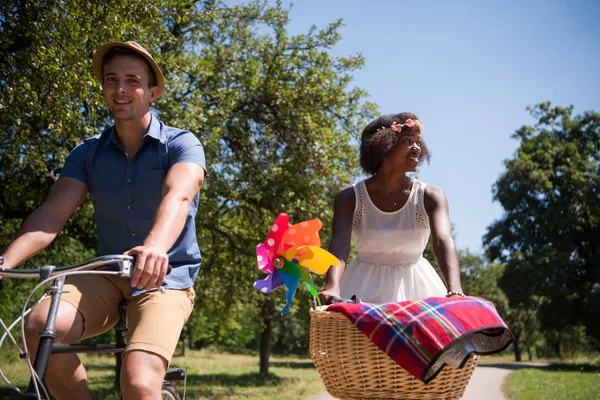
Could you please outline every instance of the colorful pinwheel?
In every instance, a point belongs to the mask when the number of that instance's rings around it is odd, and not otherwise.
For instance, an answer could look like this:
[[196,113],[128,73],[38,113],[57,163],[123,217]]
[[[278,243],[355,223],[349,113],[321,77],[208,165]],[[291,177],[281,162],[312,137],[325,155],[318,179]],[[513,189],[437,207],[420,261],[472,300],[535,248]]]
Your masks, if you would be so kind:
[[315,219],[303,222],[290,226],[288,215],[283,213],[278,216],[265,241],[256,247],[258,269],[269,274],[267,278],[255,282],[254,287],[264,293],[269,293],[285,284],[287,302],[282,311],[282,316],[288,312],[300,281],[304,282],[312,296],[316,297],[319,301],[310,273],[325,274],[330,266],[339,266],[339,260],[333,255],[320,247],[320,240],[318,232],[322,226],[321,220]]

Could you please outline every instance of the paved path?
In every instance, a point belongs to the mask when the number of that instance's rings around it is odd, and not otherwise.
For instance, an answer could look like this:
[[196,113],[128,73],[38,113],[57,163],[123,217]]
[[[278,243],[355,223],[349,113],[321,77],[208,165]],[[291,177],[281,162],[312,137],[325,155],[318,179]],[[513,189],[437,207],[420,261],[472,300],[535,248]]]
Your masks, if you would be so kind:
[[[504,379],[513,371],[521,368],[546,366],[548,364],[538,363],[504,363],[500,364],[481,364],[477,366],[471,378],[463,396],[461,400],[507,400],[501,389]],[[326,392],[322,392],[307,399],[308,400],[336,400]]]
[[487,400],[507,400],[507,397],[503,393],[501,388],[504,380],[512,371],[511,369],[501,368],[495,365],[480,365],[475,369],[463,396],[461,400],[480,400],[484,398]]
[[507,398],[503,393],[501,387],[506,377],[512,372],[518,369],[524,368],[541,367],[549,365],[545,363],[536,363],[522,362],[520,363],[482,364],[477,366],[461,400],[481,400],[483,397],[486,400],[507,400]]

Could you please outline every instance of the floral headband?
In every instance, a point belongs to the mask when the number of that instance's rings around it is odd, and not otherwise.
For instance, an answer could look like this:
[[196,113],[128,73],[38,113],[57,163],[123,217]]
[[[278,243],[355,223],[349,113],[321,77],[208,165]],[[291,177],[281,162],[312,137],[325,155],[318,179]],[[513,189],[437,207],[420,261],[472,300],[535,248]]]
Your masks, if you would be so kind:
[[410,128],[417,127],[419,131],[418,136],[421,136],[424,130],[424,129],[422,125],[419,120],[408,119],[402,124],[400,124],[394,121],[391,125],[390,127],[385,127],[383,126],[377,129],[377,132],[381,131],[388,128],[395,132],[399,132],[403,129],[402,128],[406,126]]

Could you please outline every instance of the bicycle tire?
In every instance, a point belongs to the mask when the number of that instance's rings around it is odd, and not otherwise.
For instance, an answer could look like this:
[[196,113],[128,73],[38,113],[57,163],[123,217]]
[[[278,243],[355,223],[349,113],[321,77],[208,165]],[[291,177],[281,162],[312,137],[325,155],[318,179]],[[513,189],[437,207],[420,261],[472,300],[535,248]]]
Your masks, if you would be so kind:
[[164,400],[181,400],[181,399],[176,389],[171,383],[167,381],[163,381],[161,392],[161,399]]

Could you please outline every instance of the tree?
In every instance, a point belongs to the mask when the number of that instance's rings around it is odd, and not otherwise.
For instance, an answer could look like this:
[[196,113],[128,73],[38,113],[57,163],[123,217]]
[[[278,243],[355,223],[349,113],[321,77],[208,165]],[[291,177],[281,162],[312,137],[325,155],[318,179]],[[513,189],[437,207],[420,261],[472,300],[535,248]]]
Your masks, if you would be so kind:
[[[110,0],[85,3],[72,0],[18,0],[0,3],[0,222],[0,245],[4,246],[13,239],[25,218],[43,202],[51,186],[59,175],[66,155],[81,139],[98,134],[108,121],[108,112],[104,107],[100,88],[91,71],[91,56],[98,45],[109,40],[139,40],[150,48],[173,42],[173,34],[168,23],[162,24],[161,16],[168,7],[178,5],[176,1],[131,4]],[[45,252],[26,263],[25,267],[32,268],[43,264],[64,265],[81,261],[94,255],[97,243],[92,207],[88,200],[73,216],[51,246]],[[34,282],[9,280],[0,296],[0,316],[16,315]],[[96,340],[103,341],[113,337],[111,332]]]
[[512,136],[521,143],[513,158],[505,161],[506,170],[493,187],[494,199],[500,202],[505,211],[505,215],[490,226],[484,240],[489,258],[502,260],[507,268],[500,284],[510,299],[511,305],[525,304],[532,295],[544,298],[539,310],[542,326],[547,329],[560,329],[581,323],[600,348],[600,235],[600,114],[590,111],[573,117],[573,107],[552,107],[550,103],[543,103],[528,109],[538,121],[535,126],[523,126]]
[[466,249],[466,251],[459,251],[459,258],[461,269],[461,281],[464,292],[470,296],[475,296],[484,298],[494,303],[499,314],[504,318],[508,313],[508,300],[504,292],[498,285],[498,283],[504,272],[504,265],[497,263],[488,263],[484,256],[476,254]]
[[[80,2],[49,0],[35,2],[24,0],[0,3],[0,117],[0,213],[7,236],[12,237],[23,219],[43,201],[59,173],[67,152],[82,139],[97,133],[108,113],[103,109],[101,91],[91,72],[91,55],[96,46],[103,41],[130,33],[135,35],[143,31],[142,25],[134,20],[144,21],[152,16],[151,7],[135,10],[118,1],[107,1],[82,7]],[[68,246],[68,241],[75,240],[90,248],[95,247],[95,231],[91,222],[91,209],[89,204],[81,208],[56,243],[59,247]],[[63,256],[53,262],[66,261]]]
[[[219,322],[211,325],[220,332],[217,339],[227,341],[249,339],[248,331],[259,329],[262,374],[268,373],[268,357],[273,328],[281,322],[277,316],[283,300],[283,292],[266,297],[252,287],[253,281],[262,277],[256,269],[254,248],[263,239],[279,212],[288,212],[293,223],[318,217],[324,222],[323,238],[326,242],[331,216],[332,202],[336,191],[358,174],[356,143],[357,135],[367,119],[373,117],[373,105],[363,101],[365,94],[362,90],[350,88],[351,72],[363,64],[363,57],[333,58],[327,51],[340,39],[337,31],[342,21],[335,21],[320,31],[313,27],[307,34],[290,37],[285,29],[289,19],[288,12],[279,5],[268,7],[261,3],[249,3],[248,5],[214,9],[211,21],[202,24],[203,30],[194,43],[195,52],[185,53],[186,63],[180,63],[178,82],[184,82],[175,95],[179,100],[161,108],[166,120],[188,122],[188,114],[181,114],[181,101],[185,102],[187,113],[204,116],[196,128],[206,148],[209,165],[207,184],[203,191],[202,216],[198,221],[202,235],[201,242],[205,260],[198,289],[202,312],[209,320],[218,318]],[[307,315],[308,302],[301,289],[295,305]],[[304,325],[304,337],[308,338],[308,326]],[[266,33],[258,34],[258,26]]]
[[[356,139],[366,120],[373,117],[375,106],[365,101],[366,92],[351,86],[352,72],[363,65],[362,55],[334,58],[328,52],[340,39],[338,31],[342,21],[336,21],[319,30],[314,26],[304,35],[290,36],[286,30],[290,14],[279,2],[272,6],[261,0],[229,7],[217,1],[169,0],[129,3],[101,0],[82,8],[78,1],[33,1],[1,2],[0,45],[0,216],[4,222],[0,232],[4,244],[13,237],[25,217],[42,202],[60,170],[68,151],[82,139],[97,133],[110,121],[91,69],[91,57],[96,46],[108,40],[137,40],[150,50],[161,66],[167,78],[167,92],[153,104],[153,112],[169,125],[186,128],[195,133],[204,145],[208,166],[206,184],[202,190],[197,222],[203,264],[197,286],[197,304],[186,328],[193,345],[215,345],[237,350],[261,343],[261,373],[268,373],[268,357],[273,329],[280,333],[281,323],[277,313],[283,302],[283,293],[265,296],[251,287],[254,280],[262,278],[256,267],[254,248],[263,239],[278,213],[287,212],[293,222],[320,217],[324,224],[322,238],[327,241],[334,194],[358,174]],[[91,204],[86,201],[54,243],[42,256],[57,264],[78,260],[96,249],[96,239]],[[289,317],[308,312],[308,298],[300,288],[294,307]],[[288,326],[303,326],[308,339],[307,324],[296,323]]]

